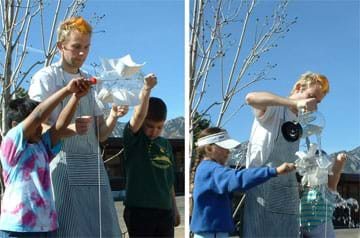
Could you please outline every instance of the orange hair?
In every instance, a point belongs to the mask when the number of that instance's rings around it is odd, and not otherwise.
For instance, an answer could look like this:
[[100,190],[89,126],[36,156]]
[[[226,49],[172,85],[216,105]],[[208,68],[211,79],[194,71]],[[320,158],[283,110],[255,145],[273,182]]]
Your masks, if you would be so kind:
[[305,88],[315,84],[319,84],[321,87],[323,94],[326,95],[329,91],[329,82],[326,76],[325,76],[321,74],[309,72],[305,72],[307,73],[302,74],[299,80],[295,83],[293,88],[291,92],[291,94],[295,93],[295,92],[299,85],[300,85],[301,88]]
[[58,29],[58,42],[64,42],[71,31],[76,31],[87,34],[91,35],[92,31],[92,28],[90,24],[82,17],[72,17],[66,20],[62,23],[61,24]]

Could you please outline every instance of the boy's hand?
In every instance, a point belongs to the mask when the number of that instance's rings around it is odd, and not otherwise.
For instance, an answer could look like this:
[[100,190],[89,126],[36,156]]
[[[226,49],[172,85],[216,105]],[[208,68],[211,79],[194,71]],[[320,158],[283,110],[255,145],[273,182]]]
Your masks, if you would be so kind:
[[75,78],[70,81],[67,86],[67,88],[70,92],[75,93],[75,96],[80,97],[81,97],[87,94],[90,88],[90,83],[82,77],[80,78]]
[[127,114],[128,110],[128,106],[127,105],[115,106],[117,105],[112,105],[112,108],[110,114],[112,117],[117,118],[121,117]]
[[144,79],[144,85],[145,89],[149,89],[149,90],[153,88],[157,83],[157,78],[155,74],[151,73],[151,74],[146,75]]
[[285,163],[287,162],[284,163],[278,167],[276,169],[278,175],[282,175],[290,172],[296,169],[295,165],[293,164],[295,163]]

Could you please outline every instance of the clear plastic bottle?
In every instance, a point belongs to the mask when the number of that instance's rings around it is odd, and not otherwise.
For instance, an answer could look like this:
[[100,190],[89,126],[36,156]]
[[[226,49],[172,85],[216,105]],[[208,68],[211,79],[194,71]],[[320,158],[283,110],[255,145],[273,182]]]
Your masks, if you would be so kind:
[[139,95],[144,81],[144,76],[142,73],[138,73],[130,77],[124,78],[122,77],[114,78],[106,74],[101,75],[99,78],[92,78],[88,80],[96,83],[97,90],[98,94],[98,98],[101,102],[106,103],[112,103],[116,105],[122,105],[135,106],[140,103]]
[[130,54],[118,59],[101,59],[103,70],[99,77],[88,79],[91,83],[96,85],[96,89],[98,93],[97,98],[103,103],[111,103],[117,105],[122,105],[135,106],[140,103],[139,95],[144,82],[144,75],[141,71],[141,69],[145,63],[141,64],[138,64],[132,61]]

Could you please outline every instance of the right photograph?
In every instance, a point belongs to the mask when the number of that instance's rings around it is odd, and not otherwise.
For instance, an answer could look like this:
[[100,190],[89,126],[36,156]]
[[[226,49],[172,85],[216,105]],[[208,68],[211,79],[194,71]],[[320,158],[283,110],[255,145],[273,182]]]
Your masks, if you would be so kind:
[[360,3],[356,1],[216,1],[190,0],[189,5],[189,36],[188,123],[188,175],[186,196],[188,200],[188,227],[186,236],[199,238],[222,237],[360,237],[360,215],[359,211],[360,191],[360,43]]

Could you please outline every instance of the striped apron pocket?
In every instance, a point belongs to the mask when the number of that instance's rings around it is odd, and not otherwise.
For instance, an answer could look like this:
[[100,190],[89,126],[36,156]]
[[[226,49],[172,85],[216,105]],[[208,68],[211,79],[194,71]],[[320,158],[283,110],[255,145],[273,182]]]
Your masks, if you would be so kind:
[[274,178],[269,181],[269,185],[267,191],[268,197],[267,195],[268,200],[265,206],[268,210],[274,213],[287,214],[292,214],[296,215],[299,214],[299,209],[298,186],[291,186],[291,183],[285,184],[278,181],[277,182],[277,178]]
[[67,162],[69,184],[75,186],[83,186],[81,185],[90,186],[97,186],[102,185],[100,186],[106,185],[106,177],[107,179],[106,173],[103,162],[101,158],[98,154],[86,154],[88,155],[80,154],[66,153],[66,164]]

